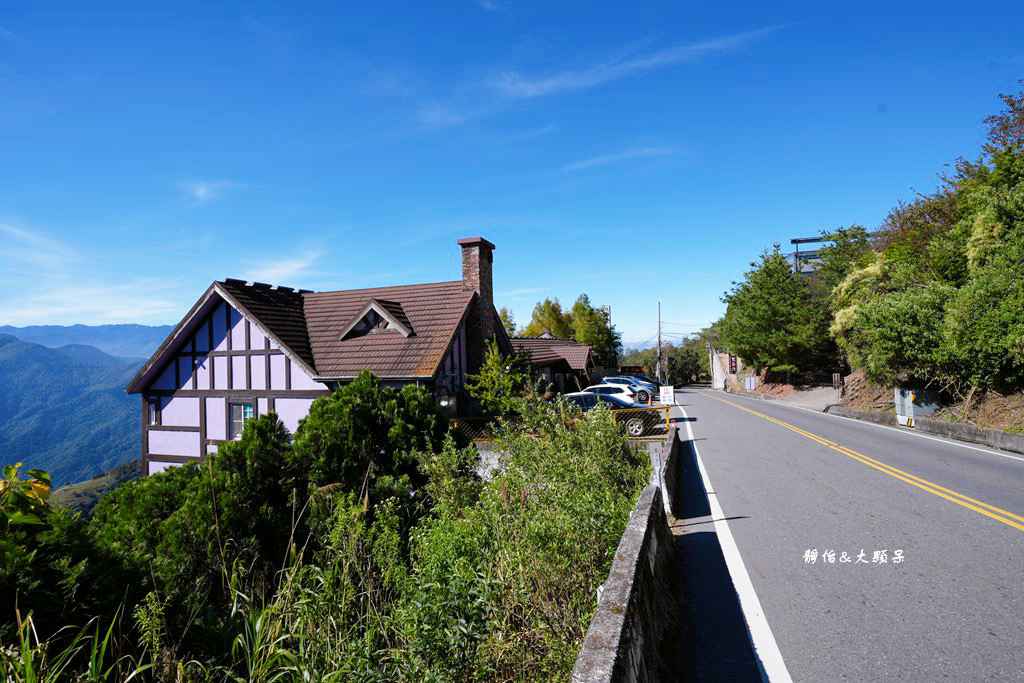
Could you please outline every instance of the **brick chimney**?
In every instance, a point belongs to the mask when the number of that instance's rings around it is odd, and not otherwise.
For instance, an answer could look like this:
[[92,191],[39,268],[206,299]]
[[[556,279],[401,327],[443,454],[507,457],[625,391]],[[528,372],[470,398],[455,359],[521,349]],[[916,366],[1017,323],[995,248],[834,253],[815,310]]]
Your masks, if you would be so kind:
[[480,305],[468,321],[468,331],[467,348],[471,370],[475,373],[482,363],[484,351],[483,341],[492,338],[495,334],[495,323],[491,313],[493,307],[492,268],[494,244],[481,237],[458,239],[462,252],[463,290],[475,290],[479,295]]

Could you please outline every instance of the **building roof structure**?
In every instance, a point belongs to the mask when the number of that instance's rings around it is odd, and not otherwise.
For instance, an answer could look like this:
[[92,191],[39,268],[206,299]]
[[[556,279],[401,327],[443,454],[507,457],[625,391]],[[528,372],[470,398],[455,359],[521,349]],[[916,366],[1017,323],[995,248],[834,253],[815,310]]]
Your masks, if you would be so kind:
[[534,365],[540,366],[551,365],[564,360],[572,370],[585,370],[594,365],[591,347],[572,340],[557,338],[548,334],[540,337],[515,337],[511,339],[512,346],[517,352],[529,354]]

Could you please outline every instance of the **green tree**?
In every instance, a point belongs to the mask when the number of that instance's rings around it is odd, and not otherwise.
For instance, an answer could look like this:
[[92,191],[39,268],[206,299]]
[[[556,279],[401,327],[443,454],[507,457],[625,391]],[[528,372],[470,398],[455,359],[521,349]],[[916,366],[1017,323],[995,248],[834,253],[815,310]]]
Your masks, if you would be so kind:
[[530,322],[526,326],[523,331],[523,336],[532,337],[538,337],[547,332],[556,337],[566,339],[573,338],[574,331],[571,316],[563,311],[558,298],[545,298],[542,302],[538,302],[534,308]]
[[898,206],[889,215],[874,246],[876,251],[856,266],[833,291],[833,333],[853,364],[877,383],[916,381],[939,383],[966,397],[989,388],[1012,392],[1024,385],[1024,299],[1020,285],[1024,272],[1024,114],[1024,93],[1017,96],[1003,95],[1004,111],[986,119],[990,132],[981,157],[974,163],[960,159],[937,192]]
[[405,490],[419,482],[414,452],[430,451],[439,446],[447,430],[448,420],[432,395],[425,388],[408,385],[397,391],[382,385],[372,373],[364,370],[350,383],[338,389],[329,397],[317,400],[295,434],[292,457],[294,469],[305,473],[313,487],[336,484],[347,491],[368,493],[371,499],[387,497],[396,487]]
[[532,337],[540,336],[546,332],[558,338],[569,339],[591,346],[598,364],[607,367],[615,367],[618,363],[618,356],[622,351],[621,336],[614,326],[609,326],[602,310],[592,306],[588,295],[583,293],[578,298],[570,311],[563,311],[559,300],[547,298],[535,306],[531,320],[522,332],[523,336]]
[[590,304],[589,297],[584,293],[577,299],[570,313],[570,318],[574,333],[573,338],[578,342],[591,347],[599,365],[606,367],[616,367],[618,363],[618,357],[622,350],[621,335],[615,330],[614,326],[609,326],[603,312]]
[[94,617],[100,618],[106,628],[116,612],[120,601],[139,597],[129,573],[117,557],[104,551],[87,525],[76,512],[49,506],[50,481],[48,473],[30,469],[22,478],[19,464],[4,467],[0,485],[0,629],[0,642],[13,643],[17,611],[23,619],[31,612],[35,637],[45,640],[57,635],[65,625],[83,626]]
[[501,307],[498,312],[502,324],[507,333],[511,337],[516,335],[516,327],[513,313],[506,307]]
[[468,375],[466,385],[472,396],[480,401],[485,411],[494,415],[505,415],[521,412],[523,399],[530,386],[532,371],[528,356],[515,353],[508,356],[502,355],[494,339],[488,341],[484,362],[478,374]]
[[746,274],[745,281],[737,284],[722,298],[728,308],[721,324],[722,340],[730,350],[758,369],[766,368],[772,371],[796,371],[812,367],[813,359],[820,356],[830,343],[821,325],[820,308],[814,303],[807,279],[795,274],[776,244],[773,250],[763,253],[760,264],[750,263],[753,269]]

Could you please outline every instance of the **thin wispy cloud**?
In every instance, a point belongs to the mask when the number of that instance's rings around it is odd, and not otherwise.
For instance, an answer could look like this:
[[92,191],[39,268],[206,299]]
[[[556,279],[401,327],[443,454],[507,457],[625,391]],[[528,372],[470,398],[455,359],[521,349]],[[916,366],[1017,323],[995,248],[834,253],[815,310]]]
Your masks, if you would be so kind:
[[28,296],[19,297],[16,305],[3,305],[3,323],[15,325],[46,324],[69,324],[89,321],[93,323],[106,322],[138,322],[149,320],[169,321],[179,314],[183,303],[172,298],[168,281],[156,278],[142,277],[114,285],[77,282],[44,286]]
[[542,137],[558,130],[559,126],[554,123],[542,126],[517,130],[483,130],[475,132],[470,139],[474,142],[490,145],[506,145],[520,143]]
[[673,147],[642,147],[630,149],[615,153],[598,156],[569,163],[561,169],[563,173],[574,173],[600,166],[625,162],[638,159],[672,156],[679,152]]
[[374,97],[408,97],[416,93],[420,85],[418,80],[408,69],[390,68],[384,68],[369,66],[363,76],[357,79],[356,88],[362,94]]
[[178,185],[195,200],[200,203],[205,203],[219,198],[231,190],[242,187],[242,184],[236,182],[224,180],[211,181],[193,180],[188,181],[183,181]]
[[[0,223],[0,251],[5,255],[0,261],[0,324],[24,325],[37,324],[69,324],[76,323],[169,321],[180,311],[184,302],[175,300],[176,288],[181,284],[173,278],[139,277],[127,279],[119,275],[114,283],[99,277],[83,276],[83,264],[94,265],[88,254],[38,232],[10,223]],[[27,288],[23,285],[30,281],[32,286]]]
[[0,38],[11,39],[15,38],[15,34],[1,26],[0,27]]
[[511,133],[503,137],[501,141],[507,144],[512,143],[521,142],[537,138],[548,134],[558,129],[558,125],[553,124],[542,126]]
[[578,91],[637,74],[678,64],[697,62],[709,56],[728,53],[740,49],[765,38],[782,29],[781,24],[756,30],[685,45],[679,45],[646,55],[616,58],[579,70],[568,70],[544,77],[528,77],[515,70],[507,71],[492,76],[486,83],[506,96],[517,98],[531,98],[571,91]]
[[261,263],[252,266],[245,275],[247,280],[266,282],[273,284],[290,282],[299,277],[310,275],[310,268],[323,254],[319,251],[308,251],[299,256]]
[[73,259],[75,253],[65,245],[38,233],[7,223],[0,223],[0,249],[3,253],[5,266],[1,270],[10,272],[22,268],[54,268]]
[[467,118],[463,115],[458,113],[449,106],[436,103],[430,103],[420,107],[417,112],[417,116],[421,122],[429,126],[444,127],[456,125],[463,123]]
[[477,5],[485,10],[496,13],[505,11],[505,5],[497,0],[477,0]]

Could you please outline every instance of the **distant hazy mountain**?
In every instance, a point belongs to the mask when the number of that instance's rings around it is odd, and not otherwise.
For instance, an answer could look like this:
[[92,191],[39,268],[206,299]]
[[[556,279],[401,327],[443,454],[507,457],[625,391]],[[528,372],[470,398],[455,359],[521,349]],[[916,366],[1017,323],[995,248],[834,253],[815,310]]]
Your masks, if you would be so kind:
[[31,342],[52,348],[62,347],[68,345],[87,345],[92,346],[107,354],[118,357],[131,358],[148,358],[173,330],[173,326],[151,326],[132,324],[88,326],[79,324],[70,326],[49,325],[20,327],[0,326],[0,334],[12,335],[23,341]]
[[61,354],[85,364],[105,366],[120,366],[144,363],[145,358],[128,358],[110,355],[93,346],[82,344],[69,344],[52,349]]
[[[0,465],[19,461],[50,472],[55,486],[91,478],[139,455],[140,446],[139,397],[125,394],[124,388],[141,365],[140,361],[113,357],[95,348],[77,345],[54,349],[20,340],[10,335],[0,334]],[[107,326],[138,328],[142,326]]]

